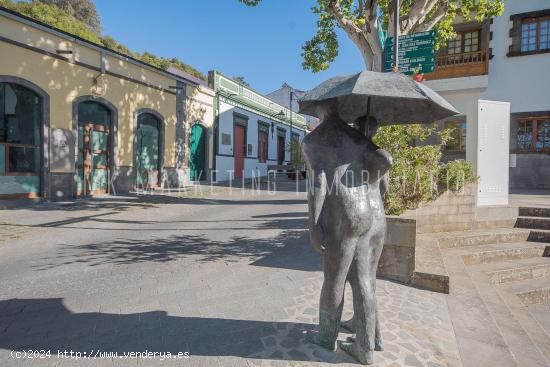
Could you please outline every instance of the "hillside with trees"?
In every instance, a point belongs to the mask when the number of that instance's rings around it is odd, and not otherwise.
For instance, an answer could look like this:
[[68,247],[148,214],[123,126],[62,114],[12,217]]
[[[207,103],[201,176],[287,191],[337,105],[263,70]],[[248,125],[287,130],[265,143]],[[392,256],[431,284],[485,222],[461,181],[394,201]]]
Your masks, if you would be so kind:
[[92,0],[38,0],[26,1],[0,0],[0,6],[21,14],[91,42],[131,57],[156,67],[166,70],[170,67],[174,67],[206,81],[205,75],[198,70],[176,58],[167,58],[157,56],[148,52],[140,53],[134,52],[124,45],[120,43],[112,37],[101,33],[102,29],[100,18],[95,5]]

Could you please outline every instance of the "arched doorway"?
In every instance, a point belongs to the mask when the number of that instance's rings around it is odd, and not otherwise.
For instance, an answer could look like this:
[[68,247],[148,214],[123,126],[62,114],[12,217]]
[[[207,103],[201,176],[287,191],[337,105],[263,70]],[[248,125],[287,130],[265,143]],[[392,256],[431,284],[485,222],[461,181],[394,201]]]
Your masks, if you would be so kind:
[[206,130],[202,125],[197,123],[192,126],[190,133],[190,153],[189,157],[190,179],[192,181],[198,181],[206,179]]
[[108,194],[111,175],[112,159],[112,120],[113,118],[111,109],[101,103],[94,101],[87,100],[77,104],[78,128],[78,147],[76,163],[76,192],[77,196],[94,195]]
[[44,98],[31,88],[31,83],[18,78],[5,76],[0,78],[0,198],[29,198],[42,196],[45,191],[44,187],[46,183],[42,180],[42,167],[46,168],[44,153],[43,124],[47,123],[44,111]]
[[153,113],[145,112],[138,114],[136,136],[135,161],[136,167],[136,187],[143,188],[159,187],[160,183],[161,159],[161,134],[162,120]]

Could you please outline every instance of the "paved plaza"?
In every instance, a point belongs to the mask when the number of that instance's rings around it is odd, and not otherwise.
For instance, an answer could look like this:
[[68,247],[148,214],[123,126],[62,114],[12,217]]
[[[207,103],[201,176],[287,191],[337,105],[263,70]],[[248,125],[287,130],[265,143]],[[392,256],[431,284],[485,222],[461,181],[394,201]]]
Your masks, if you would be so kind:
[[[354,361],[341,351],[329,352],[309,342],[317,331],[318,298],[322,281],[321,258],[308,246],[306,194],[302,191],[296,194],[292,183],[281,183],[275,196],[263,191],[220,188],[207,192],[176,196],[113,197],[65,204],[44,203],[13,210],[1,210],[0,278],[0,366],[287,366],[347,364],[356,365]],[[445,295],[418,289],[379,279],[377,290],[386,351],[375,353],[375,366],[462,366]],[[144,352],[189,353],[181,358],[125,358],[124,353]],[[29,350],[51,350],[51,358],[13,358]],[[97,358],[58,358],[58,351],[89,357],[92,353]],[[346,291],[345,317],[351,316],[351,291]],[[350,335],[342,332],[340,341]]]

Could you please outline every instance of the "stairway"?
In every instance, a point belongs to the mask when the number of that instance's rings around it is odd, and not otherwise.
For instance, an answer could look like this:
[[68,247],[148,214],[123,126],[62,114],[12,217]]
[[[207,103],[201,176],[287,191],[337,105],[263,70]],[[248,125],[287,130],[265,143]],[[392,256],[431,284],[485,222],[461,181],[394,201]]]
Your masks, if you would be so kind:
[[436,237],[450,282],[449,308],[464,366],[550,366],[550,208],[520,208],[516,228],[502,228],[440,233]]

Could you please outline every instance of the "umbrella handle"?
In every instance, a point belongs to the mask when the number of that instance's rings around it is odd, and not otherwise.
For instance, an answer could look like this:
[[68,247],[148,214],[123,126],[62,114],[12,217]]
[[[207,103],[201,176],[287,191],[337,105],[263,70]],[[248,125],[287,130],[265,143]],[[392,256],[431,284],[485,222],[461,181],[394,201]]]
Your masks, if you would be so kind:
[[368,95],[367,97],[367,115],[366,113],[367,120],[367,122],[370,116],[370,107],[371,99]]

